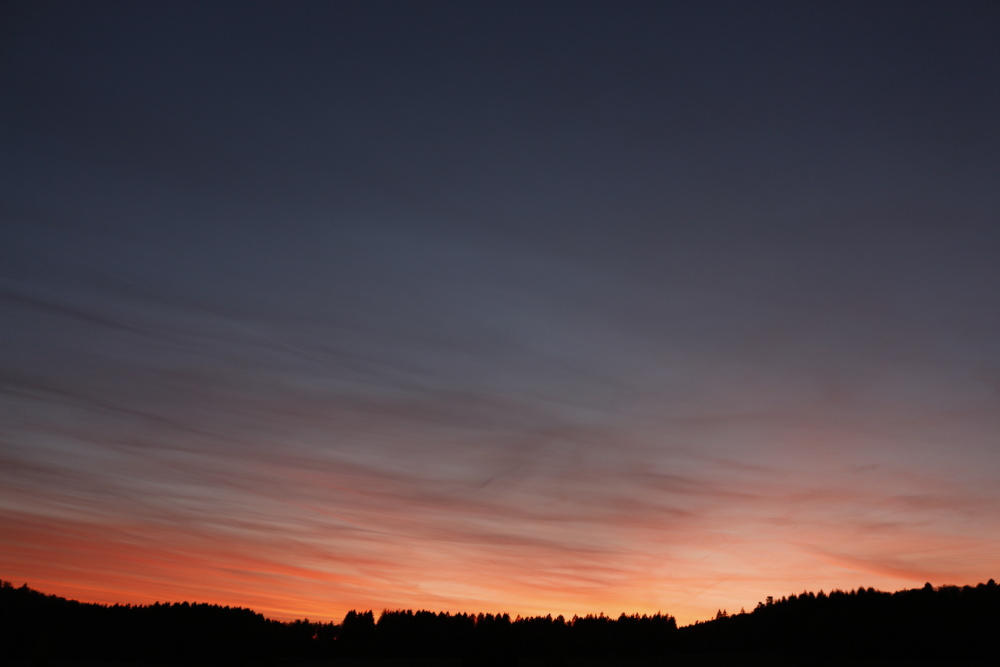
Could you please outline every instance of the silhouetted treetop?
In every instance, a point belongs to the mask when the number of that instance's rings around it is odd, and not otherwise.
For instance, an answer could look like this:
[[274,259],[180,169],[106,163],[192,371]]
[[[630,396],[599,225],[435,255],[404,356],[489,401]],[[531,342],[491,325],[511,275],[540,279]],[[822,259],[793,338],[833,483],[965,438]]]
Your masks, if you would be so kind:
[[838,661],[860,659],[888,662],[931,660],[946,664],[993,664],[1000,625],[1000,588],[992,579],[976,586],[931,586],[889,593],[862,587],[852,591],[804,592],[759,603],[752,612],[730,613],[721,608],[712,620],[679,629],[671,615],[607,615],[512,617],[505,613],[457,613],[407,610],[349,611],[339,625],[301,620],[286,623],[270,620],[249,609],[188,602],[145,605],[103,605],[83,603],[0,582],[0,663],[59,661],[142,661],[166,664],[226,664],[280,660],[289,664],[345,658],[454,659],[469,665],[509,665],[524,657],[557,663],[566,658],[727,654],[733,659],[749,656]]

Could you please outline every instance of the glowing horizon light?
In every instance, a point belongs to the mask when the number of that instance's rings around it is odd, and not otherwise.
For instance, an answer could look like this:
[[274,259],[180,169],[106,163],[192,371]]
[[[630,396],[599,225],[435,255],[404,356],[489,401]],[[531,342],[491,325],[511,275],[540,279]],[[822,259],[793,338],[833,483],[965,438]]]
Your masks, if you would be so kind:
[[0,449],[0,578],[76,599],[106,603],[198,602],[247,607],[275,618],[340,620],[348,610],[407,609],[520,615],[671,614],[683,625],[801,591],[979,583],[1000,575],[1000,198],[1000,69],[996,3],[933,4],[905,13],[892,3],[798,3],[793,13],[764,10],[747,3],[542,3],[294,3],[26,3],[4,14],[0,162]]

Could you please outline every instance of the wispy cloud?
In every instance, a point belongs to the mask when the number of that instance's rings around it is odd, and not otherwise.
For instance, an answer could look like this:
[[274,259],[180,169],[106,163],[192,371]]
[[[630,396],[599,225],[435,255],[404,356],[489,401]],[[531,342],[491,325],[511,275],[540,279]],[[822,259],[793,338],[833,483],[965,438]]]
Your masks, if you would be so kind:
[[[310,5],[261,23],[199,20],[185,8],[154,22],[140,5],[127,12],[23,12],[9,47],[9,146],[0,162],[5,191],[0,213],[0,575],[58,593],[105,601],[195,599],[249,605],[269,614],[336,619],[350,607],[407,607],[565,614],[664,610],[686,621],[804,588],[920,585],[928,578],[988,579],[999,555],[998,248],[993,120],[990,20],[967,25],[953,12],[933,17],[955,32],[900,28],[890,15],[859,40],[842,25],[802,13],[802,25],[755,21],[720,37],[718,15],[659,5],[640,21],[629,11],[552,32],[547,8],[533,21],[479,8],[441,23],[470,29],[402,32],[388,44],[383,16],[359,10],[349,28]],[[758,36],[784,33],[798,40],[792,59],[777,38],[761,50]],[[273,66],[257,67],[261,35],[271,35]]]

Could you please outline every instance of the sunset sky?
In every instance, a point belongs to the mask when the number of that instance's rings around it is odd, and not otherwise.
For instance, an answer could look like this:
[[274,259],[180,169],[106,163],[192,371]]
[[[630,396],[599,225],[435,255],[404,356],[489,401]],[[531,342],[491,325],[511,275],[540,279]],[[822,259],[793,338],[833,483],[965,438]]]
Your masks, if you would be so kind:
[[970,2],[11,2],[0,11],[0,578],[51,593],[97,602],[195,601],[251,607],[273,618],[340,621],[349,609],[401,608],[518,614],[669,613],[685,624],[804,589],[976,584],[1000,573],[1000,3]]

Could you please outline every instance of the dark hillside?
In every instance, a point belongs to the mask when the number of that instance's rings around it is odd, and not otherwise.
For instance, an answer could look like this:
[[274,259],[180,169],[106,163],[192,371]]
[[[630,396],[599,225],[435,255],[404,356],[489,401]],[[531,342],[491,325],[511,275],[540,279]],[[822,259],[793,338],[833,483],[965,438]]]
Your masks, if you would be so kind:
[[4,583],[0,587],[0,664],[34,664],[121,663],[174,665],[217,664],[252,665],[330,664],[345,667],[414,665],[493,666],[560,665],[586,667],[605,665],[828,664],[919,664],[923,665],[994,664],[1000,632],[1000,588],[992,580],[979,586],[924,588],[889,593],[863,588],[848,592],[804,593],[761,603],[752,612],[730,615],[720,611],[716,619],[678,629],[671,615],[510,618],[507,614],[455,614],[418,611],[349,612],[340,625],[298,621],[282,624],[247,609],[183,603],[143,606],[87,604]]
[[285,656],[308,657],[314,637],[333,627],[305,622],[283,623],[270,620],[248,609],[189,603],[157,604],[146,606],[88,604],[41,593],[24,586],[16,588],[7,581],[0,584],[0,664],[29,660],[37,664],[49,661],[150,661],[160,663],[184,664],[233,662],[242,663]]
[[728,615],[723,612],[714,620],[681,629],[680,643],[685,652],[695,653],[708,651],[736,655],[762,655],[890,660],[912,659],[934,664],[952,664],[996,655],[1000,636],[1000,589],[992,579],[987,583],[972,587],[943,586],[935,589],[929,583],[922,588],[889,593],[863,588],[848,592],[804,593],[762,603],[751,613]]

